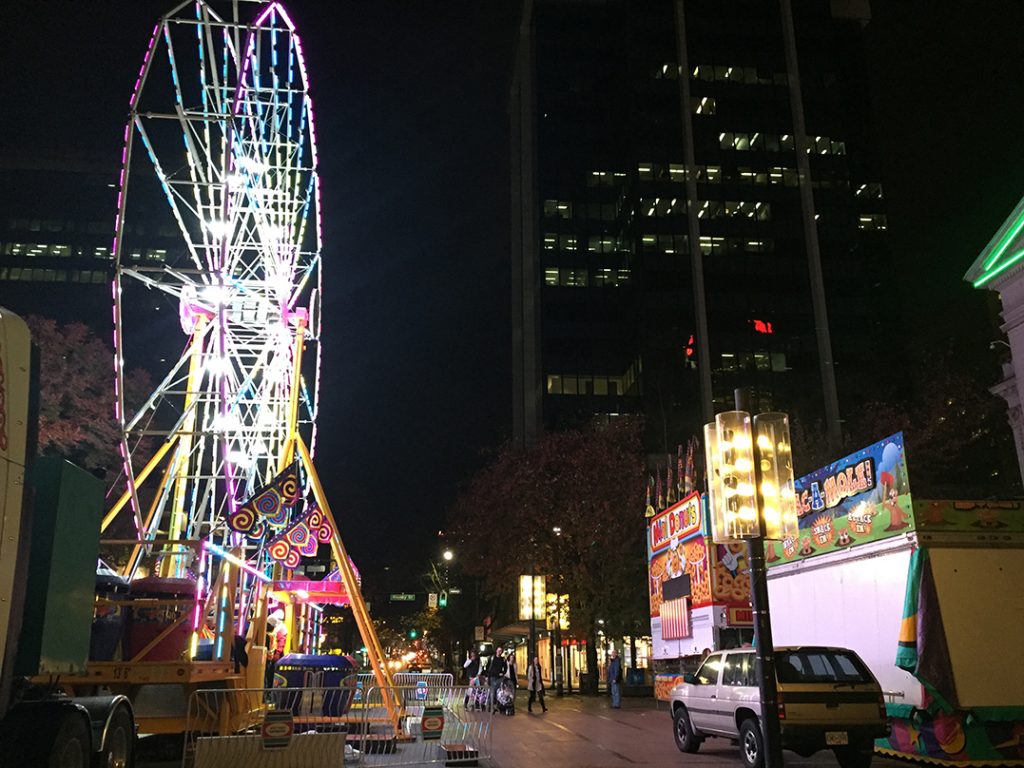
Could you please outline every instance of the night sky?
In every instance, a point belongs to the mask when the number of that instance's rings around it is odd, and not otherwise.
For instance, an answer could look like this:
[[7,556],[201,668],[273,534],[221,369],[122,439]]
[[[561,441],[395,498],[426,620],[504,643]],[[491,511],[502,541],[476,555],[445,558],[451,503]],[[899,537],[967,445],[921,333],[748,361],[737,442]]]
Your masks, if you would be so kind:
[[[481,450],[507,439],[511,420],[511,354],[506,101],[519,1],[293,0],[288,4],[306,49],[318,123],[325,226],[325,354],[318,463],[349,550],[363,570],[387,564],[418,570],[437,548],[436,533],[460,484],[482,463]],[[1024,192],[1024,98],[1024,59],[1018,54],[1024,7],[1020,0],[965,2],[876,2],[867,40],[894,255],[891,276],[904,290],[892,318],[905,320],[920,345],[950,344],[968,360],[993,367],[991,324],[983,296],[961,282],[961,276]],[[0,97],[0,158],[72,152],[116,165],[130,91],[154,20],[174,4],[169,0],[10,0],[0,5]]]

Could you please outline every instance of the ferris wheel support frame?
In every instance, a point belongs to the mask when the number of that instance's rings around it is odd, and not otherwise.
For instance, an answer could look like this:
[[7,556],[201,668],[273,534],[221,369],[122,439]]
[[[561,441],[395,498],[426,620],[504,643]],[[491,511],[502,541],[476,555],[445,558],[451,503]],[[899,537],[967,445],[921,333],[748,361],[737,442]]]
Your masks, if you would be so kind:
[[[298,460],[304,471],[306,488],[333,528],[329,545],[376,679],[395,727],[404,711],[333,513],[312,460],[310,445],[315,446],[321,357],[320,294],[322,290],[320,192],[314,119],[301,43],[285,9],[271,1],[252,24],[239,24],[238,0],[233,0],[233,23],[226,22],[203,0],[196,2],[196,21],[171,18],[191,2],[185,0],[155,24],[136,80],[125,130],[112,252],[118,263],[113,283],[115,396],[125,488],[101,523],[105,532],[125,506],[131,506],[136,536],[125,572],[133,575],[144,552],[157,554],[159,574],[184,576],[188,557],[199,557],[191,652],[184,657],[195,673],[205,662],[193,662],[201,619],[214,603],[231,632],[219,633],[214,658],[223,663],[229,657],[222,638],[235,636],[234,617],[247,626],[258,664],[271,579],[265,561],[250,561],[254,550],[226,525],[227,514],[243,502],[240,497],[272,479],[275,455],[279,474]],[[123,278],[131,276],[178,299],[194,323],[183,323],[189,346],[136,416],[126,412]],[[132,151],[148,154],[201,280],[165,268],[160,273],[123,262]],[[260,83],[258,38],[270,28],[269,52],[276,68],[278,30],[294,36],[288,57],[287,82],[301,95],[295,123],[288,103],[287,137],[278,125],[267,146],[263,109],[251,94],[278,88],[275,70]],[[257,278],[257,267],[245,253],[264,247],[277,259],[262,279],[292,279],[287,294],[257,286],[256,301],[280,300],[272,311],[239,320],[227,289],[236,289],[233,270],[242,269],[240,282]],[[171,23],[198,24],[202,108],[183,100],[179,68],[190,48],[172,42]],[[141,110],[143,88],[153,71],[161,36],[165,42],[176,99],[174,108]],[[188,176],[179,176],[174,161],[165,166],[161,130],[152,127],[177,122],[184,137]],[[237,426],[229,438],[228,424],[237,411],[253,419],[245,425],[256,444],[245,445],[258,460],[244,466],[233,454],[239,443]],[[307,337],[313,344],[315,379],[309,393],[301,370]],[[252,387],[259,376],[275,383],[241,407],[235,393]],[[160,422],[154,415],[165,394],[174,395],[175,415]],[[255,417],[257,407],[265,407],[275,435],[259,445],[265,423]],[[159,485],[147,510],[142,509],[140,488],[149,493],[158,467]],[[153,456],[143,459],[150,437],[165,437]],[[279,178],[263,177],[269,165],[292,180],[282,188]],[[292,196],[272,211],[261,207],[286,192]],[[305,233],[310,211],[316,244],[309,245]],[[197,503],[194,483],[202,480],[209,488]],[[219,474],[203,474],[204,461],[214,461]],[[215,38],[223,32],[222,58],[217,58]],[[266,345],[261,351],[250,333],[270,331],[257,339]],[[238,365],[214,372],[213,363]],[[274,576],[291,572],[275,564]],[[277,26],[275,8],[286,24]],[[273,108],[286,106],[274,96]],[[298,147],[294,158],[286,146]]]

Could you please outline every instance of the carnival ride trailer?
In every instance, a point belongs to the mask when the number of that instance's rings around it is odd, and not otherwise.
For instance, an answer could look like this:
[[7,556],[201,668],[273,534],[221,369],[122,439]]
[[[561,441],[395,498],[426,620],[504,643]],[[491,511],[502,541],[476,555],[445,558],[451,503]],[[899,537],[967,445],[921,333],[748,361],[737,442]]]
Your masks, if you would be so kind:
[[[770,569],[769,590],[775,644],[841,644],[855,650],[871,668],[887,695],[892,735],[875,743],[878,751],[942,765],[1024,764],[1024,668],[1012,653],[992,652],[1024,634],[1024,543],[1019,534],[986,527],[979,532],[962,531],[954,503],[922,502],[926,505],[944,504],[947,520],[937,525],[918,524],[918,531]],[[1010,519],[1002,525],[1011,530],[1020,522]]]
[[52,686],[32,684],[32,677],[72,674],[85,670],[89,648],[100,519],[104,504],[102,482],[62,459],[49,458],[33,461],[35,409],[30,403],[37,389],[33,376],[33,356],[29,331],[22,319],[0,307],[0,658],[0,754],[18,755],[22,765],[87,765],[94,756],[103,765],[130,765],[135,743],[135,726],[132,706],[124,696],[69,697],[56,694]]

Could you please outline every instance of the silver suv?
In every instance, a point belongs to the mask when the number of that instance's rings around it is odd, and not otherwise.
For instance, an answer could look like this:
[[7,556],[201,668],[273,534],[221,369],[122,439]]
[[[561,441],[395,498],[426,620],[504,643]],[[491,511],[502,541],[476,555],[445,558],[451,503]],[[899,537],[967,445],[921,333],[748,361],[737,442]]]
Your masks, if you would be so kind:
[[[841,768],[869,768],[875,739],[888,734],[884,701],[879,684],[862,660],[850,649],[824,647],[776,648],[776,674],[779,695],[778,705],[783,747],[806,757],[822,749],[833,749]],[[755,650],[738,649],[709,654],[695,674],[685,676],[685,682],[673,687],[670,704],[676,744],[682,752],[696,753],[707,736],[727,737],[739,743],[745,768],[763,768],[764,746],[761,724],[761,705],[755,670]]]

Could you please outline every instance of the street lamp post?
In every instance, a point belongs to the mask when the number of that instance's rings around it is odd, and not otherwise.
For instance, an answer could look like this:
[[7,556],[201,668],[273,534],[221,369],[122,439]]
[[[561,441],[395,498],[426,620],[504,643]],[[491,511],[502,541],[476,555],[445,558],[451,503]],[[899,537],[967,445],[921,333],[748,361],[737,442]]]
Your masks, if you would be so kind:
[[536,619],[545,619],[546,577],[534,575],[535,568],[531,563],[531,571],[529,575],[520,575],[519,604],[519,621],[529,621],[529,638],[528,651],[530,662],[537,654],[536,631]]
[[[563,661],[561,647],[561,632],[562,610],[561,602],[562,598],[561,553],[560,547],[558,551],[559,556],[557,561],[559,566],[558,577],[555,592],[555,616],[553,626],[553,645],[554,649],[552,674],[555,682],[556,694],[559,697],[563,696]],[[552,530],[556,537],[556,542],[561,543],[562,527],[554,526]]]
[[707,465],[709,506],[712,512],[713,540],[717,543],[748,542],[751,590],[755,623],[756,668],[760,689],[765,768],[782,768],[781,739],[764,548],[764,539],[779,540],[798,535],[795,490],[788,417],[781,413],[758,414],[752,420],[746,408],[746,390],[736,390],[736,410],[721,413],[704,428]]

